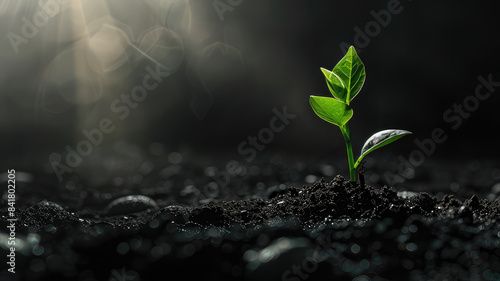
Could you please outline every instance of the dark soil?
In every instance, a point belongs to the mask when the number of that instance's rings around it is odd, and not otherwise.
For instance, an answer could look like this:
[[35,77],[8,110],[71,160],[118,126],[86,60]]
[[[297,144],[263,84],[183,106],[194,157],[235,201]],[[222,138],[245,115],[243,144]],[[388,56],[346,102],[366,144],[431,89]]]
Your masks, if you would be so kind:
[[[283,186],[268,189],[267,197],[251,196],[241,200],[204,200],[197,206],[172,202],[162,189],[150,192],[149,196],[138,195],[110,198],[88,190],[85,202],[76,203],[70,196],[77,191],[67,192],[66,196],[49,191],[25,190],[30,196],[22,202],[29,205],[19,211],[16,234],[24,246],[18,246],[16,264],[18,272],[14,277],[3,272],[0,280],[182,280],[320,280],[500,280],[500,228],[497,220],[500,214],[500,198],[491,201],[473,196],[463,202],[448,194],[439,199],[424,192],[400,192],[385,186],[378,188],[351,183],[338,175],[331,181],[319,180],[312,185],[303,187]],[[63,196],[70,207],[42,199]],[[2,221],[7,219],[7,211],[2,208]],[[105,201],[108,207],[98,209]]]

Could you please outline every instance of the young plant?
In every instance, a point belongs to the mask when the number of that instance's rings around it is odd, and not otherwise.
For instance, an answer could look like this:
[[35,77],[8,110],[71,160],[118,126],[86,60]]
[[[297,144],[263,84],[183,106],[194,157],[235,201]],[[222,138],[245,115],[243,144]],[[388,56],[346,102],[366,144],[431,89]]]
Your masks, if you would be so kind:
[[402,137],[412,133],[406,130],[392,129],[384,130],[376,133],[369,138],[363,146],[359,157],[354,163],[354,160],[348,123],[353,115],[353,111],[350,104],[354,97],[358,94],[364,83],[366,75],[364,65],[354,49],[352,45],[344,56],[331,71],[321,67],[321,70],[325,76],[328,87],[334,98],[329,97],[315,96],[311,95],[309,101],[312,108],[317,115],[324,120],[339,127],[345,140],[347,150],[350,178],[352,182],[356,182],[356,170],[365,156],[369,153],[377,149],[393,142]]

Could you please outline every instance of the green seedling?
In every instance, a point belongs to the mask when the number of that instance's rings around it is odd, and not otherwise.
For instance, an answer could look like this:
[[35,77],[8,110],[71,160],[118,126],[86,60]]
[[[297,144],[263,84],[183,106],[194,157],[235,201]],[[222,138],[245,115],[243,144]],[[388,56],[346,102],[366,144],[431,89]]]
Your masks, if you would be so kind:
[[352,182],[356,182],[356,170],[365,156],[371,152],[377,149],[393,142],[406,135],[411,134],[411,132],[405,130],[393,129],[384,130],[376,133],[369,138],[362,147],[360,157],[354,162],[351,140],[349,129],[349,121],[353,115],[353,111],[350,104],[354,97],[358,94],[364,83],[366,75],[364,65],[352,45],[344,56],[331,71],[321,67],[329,89],[334,97],[310,96],[309,102],[315,113],[322,119],[339,127],[345,140],[347,150],[350,178]]

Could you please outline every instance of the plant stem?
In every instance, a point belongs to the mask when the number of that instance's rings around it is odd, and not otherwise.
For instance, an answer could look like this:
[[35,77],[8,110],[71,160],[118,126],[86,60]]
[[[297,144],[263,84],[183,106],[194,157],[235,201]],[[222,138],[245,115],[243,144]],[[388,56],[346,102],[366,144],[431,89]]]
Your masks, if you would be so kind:
[[345,125],[341,127],[341,130],[345,140],[347,150],[348,162],[349,166],[350,178],[351,182],[356,182],[356,170],[354,166],[354,160],[351,142],[349,128],[348,124],[345,124]]

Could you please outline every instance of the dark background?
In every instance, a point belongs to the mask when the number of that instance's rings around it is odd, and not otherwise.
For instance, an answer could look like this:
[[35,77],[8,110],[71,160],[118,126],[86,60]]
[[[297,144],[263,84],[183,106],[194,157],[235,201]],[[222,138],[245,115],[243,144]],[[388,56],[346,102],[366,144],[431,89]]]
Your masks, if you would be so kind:
[[[370,36],[366,45],[355,41],[356,27],[364,31],[367,26],[376,22],[371,12],[385,10],[391,1],[269,1],[253,0],[233,1],[234,7],[227,6],[227,1],[79,1],[61,6],[62,11],[56,14],[15,52],[8,37],[9,33],[22,34],[23,17],[31,20],[40,7],[36,1],[5,1],[0,1],[0,122],[2,167],[51,174],[52,168],[48,157],[53,153],[66,154],[65,146],[75,147],[84,137],[80,131],[96,129],[101,118],[110,118],[116,127],[75,171],[91,170],[100,171],[107,163],[101,159],[119,159],[119,145],[125,143],[146,153],[153,147],[162,147],[166,156],[174,152],[205,158],[224,163],[232,159],[244,161],[237,149],[240,143],[269,125],[275,108],[281,111],[285,105],[288,112],[297,116],[265,146],[265,155],[279,152],[294,157],[304,156],[345,160],[345,148],[340,130],[316,117],[308,103],[309,94],[329,95],[320,67],[331,69],[344,56],[340,44],[355,45],[366,67],[367,78],[363,88],[352,104],[355,113],[350,126],[356,156],[364,141],[373,133],[386,128],[408,129],[414,134],[372,155],[384,162],[399,155],[406,157],[417,148],[413,140],[430,138],[433,128],[442,127],[449,138],[428,157],[465,165],[474,161],[492,161],[496,166],[499,99],[496,92],[486,100],[455,130],[443,118],[443,113],[474,93],[480,75],[486,78],[491,74],[494,81],[500,81],[498,26],[498,12],[494,1],[399,1],[401,12],[392,15],[389,23]],[[155,66],[153,60],[170,67],[173,72],[122,121],[110,109],[111,102],[141,83],[146,65]],[[149,40],[146,33],[158,25],[167,39]],[[219,18],[215,5],[223,2],[229,9]],[[110,27],[113,32],[100,34],[101,29]],[[102,65],[117,67],[110,70]],[[144,56],[133,45],[143,50]],[[183,165],[194,164],[184,160]]]

